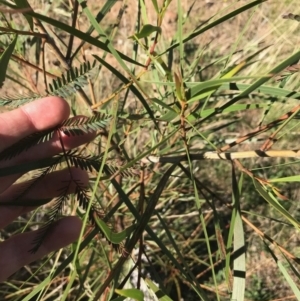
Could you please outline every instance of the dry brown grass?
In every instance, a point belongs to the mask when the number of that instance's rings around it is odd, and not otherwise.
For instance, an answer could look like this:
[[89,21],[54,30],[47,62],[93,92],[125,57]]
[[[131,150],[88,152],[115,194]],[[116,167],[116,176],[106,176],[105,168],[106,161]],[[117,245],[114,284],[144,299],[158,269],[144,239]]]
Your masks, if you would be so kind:
[[[232,61],[237,62],[242,61],[245,57],[266,45],[271,46],[259,55],[260,63],[252,64],[247,70],[247,74],[263,74],[283,58],[293,53],[300,46],[299,23],[281,18],[283,14],[294,11],[296,1],[286,0],[284,1],[268,1],[260,5],[257,9],[248,11],[226,22],[219,25],[195,38],[188,43],[196,50],[206,48],[205,55],[199,64],[205,65],[217,58],[221,58],[225,55],[232,54]],[[115,25],[121,8],[125,6],[126,8],[113,41],[116,48],[126,55],[130,56],[132,52],[132,42],[127,38],[136,32],[137,0],[118,1],[111,11],[107,14],[100,24],[107,31]],[[250,1],[195,1],[195,2],[188,18],[184,26],[184,34],[186,35],[210,19],[214,20]],[[173,1],[168,9],[162,25],[162,35],[156,48],[158,52],[170,44],[177,30],[177,1]],[[46,14],[68,23],[71,15],[68,9],[68,3],[57,5],[58,0],[51,3],[33,0],[29,3],[40,13]],[[57,59],[51,50],[46,45],[45,50],[47,70],[58,76],[62,71],[61,65],[57,67]],[[103,99],[113,91],[110,87],[114,86],[108,72],[103,69],[99,95]],[[152,7],[151,1],[146,1],[148,23],[156,25],[156,15]],[[83,52],[87,60],[92,60],[92,54],[102,55],[102,51],[86,45]],[[78,24],[81,30],[87,30],[87,23],[85,17],[80,17]],[[95,12],[103,5],[105,1],[89,4]],[[117,61],[109,54],[106,59],[112,66],[118,67]],[[188,11],[193,1],[185,0],[182,6],[184,11]],[[14,89],[13,82],[8,82],[5,86],[6,90]],[[207,71],[207,78],[215,74],[216,69]],[[69,37],[56,33],[65,43]],[[25,68],[28,73],[27,78],[36,71]],[[59,47],[64,51],[64,46],[55,38]],[[81,41],[75,38],[74,44],[75,48]],[[42,93],[44,89],[42,81],[39,89]],[[15,16],[17,24],[19,18]],[[32,54],[29,59],[33,58]]]

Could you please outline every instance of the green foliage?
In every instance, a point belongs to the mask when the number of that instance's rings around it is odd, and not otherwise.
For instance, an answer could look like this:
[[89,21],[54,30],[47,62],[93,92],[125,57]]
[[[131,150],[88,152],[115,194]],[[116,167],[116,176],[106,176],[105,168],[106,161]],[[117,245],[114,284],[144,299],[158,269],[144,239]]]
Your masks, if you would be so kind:
[[77,90],[83,87],[88,83],[87,79],[89,74],[95,66],[95,61],[92,65],[88,62],[80,65],[80,69],[76,68],[72,68],[65,73],[67,74],[62,74],[62,76],[57,78],[53,80],[52,84],[49,84],[49,94],[59,96],[63,98],[69,97],[75,94]]
[[10,58],[14,50],[16,43],[17,40],[17,36],[15,36],[15,37],[13,40],[5,50],[2,54],[0,58],[0,67],[2,71],[0,77],[0,88],[2,87],[4,82],[7,69]]
[[139,32],[129,38],[138,39],[140,39],[149,37],[152,33],[156,32],[160,33],[161,32],[161,28],[157,26],[154,26],[150,24],[145,24],[147,25],[144,25],[140,31],[141,32]]
[[270,297],[270,292],[263,282],[261,278],[260,280],[257,276],[253,276],[251,280],[251,289],[246,290],[246,297],[254,301],[264,301],[270,300],[271,296]]
[[[297,195],[300,170],[298,166],[299,86],[299,49],[292,48],[277,58],[276,48],[251,41],[250,47],[245,38],[257,34],[257,27],[264,21],[265,0],[247,1],[218,1],[216,13],[210,13],[203,1],[135,1],[128,7],[120,1],[105,1],[102,8],[97,3],[81,1],[59,2],[33,10],[27,1],[2,2],[8,9],[16,9],[19,19],[12,20],[13,12],[3,12],[0,26],[6,29],[5,39],[1,41],[2,53],[0,61],[3,70],[0,81],[13,87],[0,98],[0,107],[11,110],[44,96],[52,95],[66,98],[74,115],[54,128],[28,136],[0,153],[0,160],[13,160],[19,155],[62,135],[73,136],[95,133],[94,142],[69,152],[60,138],[62,152],[52,157],[0,168],[0,177],[25,173],[26,181],[14,198],[1,205],[43,206],[50,199],[23,201],[24,195],[47,176],[58,169],[75,167],[90,173],[89,188],[75,178],[64,183],[57,198],[50,204],[31,251],[35,252],[44,240],[52,223],[62,215],[76,211],[85,224],[78,242],[52,260],[31,265],[30,273],[16,274],[11,280],[19,279],[5,289],[8,296],[17,296],[15,300],[45,300],[51,298],[62,300],[123,300],[127,297],[137,300],[259,300],[283,297],[262,278],[271,278],[262,261],[259,271],[251,266],[252,257],[262,253],[271,261],[285,288],[283,295],[295,294],[298,299],[299,276],[297,271],[300,253],[286,237],[296,236],[299,230],[298,205],[292,201]],[[206,36],[221,29],[231,37],[234,27],[240,30],[227,47],[223,48],[222,33],[212,40],[206,40]],[[284,22],[297,20],[296,14],[283,17]],[[75,185],[75,195],[68,197],[70,185]],[[24,228],[31,228],[35,223],[31,221]],[[61,280],[60,294],[55,288]],[[254,242],[253,237],[258,237],[263,243]],[[129,29],[125,25],[129,20],[133,26]],[[174,11],[177,17],[170,21]],[[33,40],[26,44],[27,36]]]

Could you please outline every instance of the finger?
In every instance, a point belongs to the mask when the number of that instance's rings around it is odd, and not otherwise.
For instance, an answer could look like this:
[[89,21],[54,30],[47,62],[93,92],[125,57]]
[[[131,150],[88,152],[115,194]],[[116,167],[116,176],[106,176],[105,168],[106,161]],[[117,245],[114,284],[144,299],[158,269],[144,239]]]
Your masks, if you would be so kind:
[[0,152],[4,149],[15,143],[21,139],[35,132],[51,128],[59,124],[64,120],[68,118],[70,111],[69,106],[66,101],[58,97],[51,96],[32,102],[17,109],[0,115]]
[[0,244],[0,282],[4,281],[11,275],[25,265],[43,257],[49,253],[66,246],[75,241],[79,236],[82,225],[81,220],[77,217],[71,216],[62,219],[54,223],[51,227],[44,241],[36,253],[29,252],[33,245],[33,242],[37,234],[37,231],[24,233],[14,236]]
[[[77,147],[90,141],[94,139],[96,135],[96,132],[82,133],[82,135],[72,135],[68,136],[61,131],[56,131],[53,136],[49,141],[35,145],[26,150],[25,150],[18,155],[11,158],[7,159],[0,160],[0,167],[4,167],[11,166],[21,163],[39,160],[44,158],[51,157],[59,153],[64,149],[66,151]],[[86,118],[85,116],[77,117],[75,118]]]
[[[18,200],[18,206],[9,206],[1,205],[0,210],[0,228],[2,228],[9,224],[19,216],[36,208],[32,204],[36,200],[50,199],[59,196],[64,188],[68,189],[67,194],[73,193],[77,190],[74,181],[68,186],[72,177],[82,187],[87,187],[89,179],[86,172],[78,168],[71,168],[70,170],[66,169],[51,173],[41,180],[40,180],[30,189],[24,194]],[[13,203],[16,198],[24,191],[30,182],[26,182],[13,185],[0,195],[0,202],[9,202]],[[24,202],[26,205],[26,201],[30,201],[31,206],[23,206],[19,205],[19,202]]]
[[[35,146],[26,151],[21,153],[20,155],[9,160],[4,160],[0,161],[0,168],[9,166],[13,166],[21,163],[33,161],[46,158],[51,157],[59,153],[64,149],[66,151],[77,147],[90,141],[94,139],[97,133],[85,133],[84,135],[76,136],[68,136],[61,132],[59,137],[56,133],[50,141]],[[19,178],[22,174],[15,174],[1,179],[0,184],[0,193],[6,189]]]

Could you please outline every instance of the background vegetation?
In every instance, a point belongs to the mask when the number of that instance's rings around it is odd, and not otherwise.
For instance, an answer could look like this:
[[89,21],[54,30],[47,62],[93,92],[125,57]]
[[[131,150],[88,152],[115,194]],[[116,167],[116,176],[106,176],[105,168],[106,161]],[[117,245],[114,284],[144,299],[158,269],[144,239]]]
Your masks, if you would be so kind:
[[[0,287],[2,300],[122,300],[126,297],[138,300],[278,300],[300,300],[299,282],[299,167],[298,163],[299,87],[300,32],[297,1],[230,1],[152,0],[54,1],[16,1],[1,1],[1,68],[7,72],[2,89],[1,110],[9,110],[43,95],[61,95],[69,101],[73,115],[93,116],[96,111],[111,116],[109,124],[99,131],[96,140],[81,149],[82,154],[101,157],[99,169],[90,173],[90,200],[96,202],[103,210],[102,235],[97,226],[87,222],[86,213],[78,208],[72,197],[63,214],[77,213],[83,217],[85,228],[78,243],[47,258],[22,269]],[[2,232],[4,238],[41,223],[50,203],[32,216],[24,216]],[[218,160],[207,160],[208,151],[213,151]],[[73,77],[58,81],[68,70]],[[114,242],[116,238],[123,241],[116,250]],[[223,152],[230,160],[221,159]]]

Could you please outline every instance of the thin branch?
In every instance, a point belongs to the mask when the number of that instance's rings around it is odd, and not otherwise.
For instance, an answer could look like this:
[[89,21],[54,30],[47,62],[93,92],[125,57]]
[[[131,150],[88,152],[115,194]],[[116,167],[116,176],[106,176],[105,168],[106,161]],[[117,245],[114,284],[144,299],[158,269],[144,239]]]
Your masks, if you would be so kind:
[[[71,34],[70,36],[68,45],[67,50],[66,57],[66,61],[70,64],[72,63],[71,60],[72,51],[74,38],[74,35]],[[76,26],[77,19],[78,13],[79,4],[78,1],[73,1],[73,12],[72,23],[72,27],[75,28]]]
[[[230,152],[226,152],[208,151],[200,153],[194,154],[189,154],[189,159],[193,161],[210,159],[225,160],[245,159],[252,158],[300,158],[300,150],[272,150],[268,151],[254,150],[252,151]],[[188,161],[187,155],[169,156],[153,156],[151,155],[141,160],[144,163],[176,163],[184,161]]]

